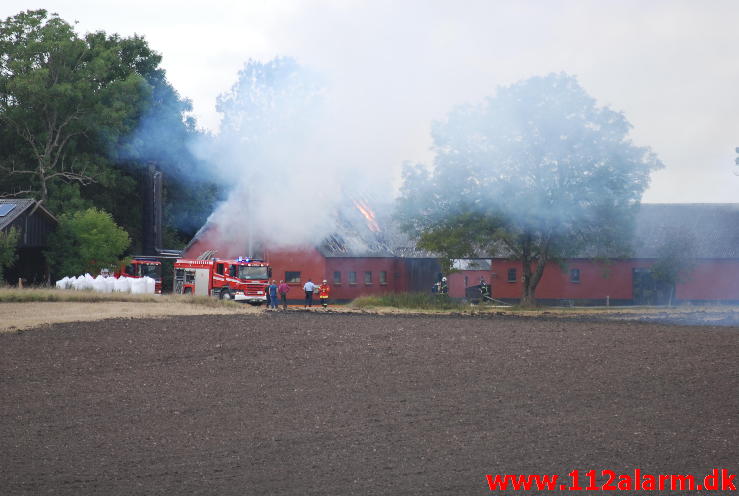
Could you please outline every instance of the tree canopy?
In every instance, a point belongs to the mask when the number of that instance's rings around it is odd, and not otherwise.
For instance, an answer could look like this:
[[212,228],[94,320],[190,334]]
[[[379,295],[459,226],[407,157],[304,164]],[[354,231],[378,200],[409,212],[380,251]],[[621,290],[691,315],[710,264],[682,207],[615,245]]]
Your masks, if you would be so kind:
[[195,177],[206,178],[203,164],[191,155],[186,145],[198,132],[190,114],[191,106],[170,84],[160,64],[162,59],[141,36],[124,37],[100,31],[79,35],[72,24],[44,10],[24,11],[0,22],[0,197],[32,197],[44,202],[47,208],[58,215],[95,207],[107,211],[133,238],[135,247],[139,246],[142,226],[142,172],[150,162],[165,172],[164,193],[165,236],[169,244],[179,244],[202,225],[217,194],[215,186],[208,179],[196,181]]
[[[98,140],[103,143],[130,129],[131,119],[139,111],[149,94],[149,89],[136,69],[136,63],[142,58],[141,53],[126,57],[136,43],[94,32],[81,39],[74,31],[72,26],[55,15],[48,16],[45,10],[23,12],[0,23],[0,118],[5,132],[19,140],[13,153],[1,157],[3,167],[20,188],[12,193],[37,196],[42,201],[48,201],[50,183],[73,182],[85,185],[95,181],[105,160],[104,149],[95,151],[89,142]],[[18,181],[20,175],[26,180]]]
[[552,74],[545,77],[534,77],[500,89],[481,104],[460,106],[433,127],[435,161],[431,170],[423,165],[406,166],[399,205],[400,216],[420,237],[421,246],[451,258],[485,255],[510,257],[522,261],[522,304],[535,304],[535,291],[548,261],[555,261],[578,254],[607,255],[623,249],[629,238],[631,213],[648,185],[650,171],[662,166],[650,149],[634,145],[627,135],[631,127],[623,115],[606,107],[599,107],[572,75]]
[[56,273],[64,275],[77,275],[87,273],[96,274],[103,268],[109,268],[116,269],[121,262],[121,257],[130,243],[130,239],[126,231],[116,225],[109,213],[94,208],[65,214],[59,217],[59,224],[56,232],[51,234],[50,247],[47,256]]

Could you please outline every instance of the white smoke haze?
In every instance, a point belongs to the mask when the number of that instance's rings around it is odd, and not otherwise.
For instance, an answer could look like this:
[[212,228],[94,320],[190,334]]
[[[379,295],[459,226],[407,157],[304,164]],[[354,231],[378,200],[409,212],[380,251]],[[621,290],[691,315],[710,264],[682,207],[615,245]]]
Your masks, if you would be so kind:
[[224,243],[243,243],[246,238],[254,243],[243,247],[245,252],[253,252],[257,245],[295,247],[316,244],[335,230],[338,212],[351,204],[352,197],[358,194],[386,199],[391,196],[392,168],[385,164],[371,164],[366,161],[371,154],[355,137],[364,135],[361,126],[361,115],[336,99],[330,82],[289,58],[278,58],[265,62],[250,60],[244,66],[231,90],[219,96],[218,107],[223,116],[219,133],[191,146],[195,154],[210,164],[229,193],[227,198],[208,219]]
[[[738,37],[739,1],[715,0],[708,6],[692,0],[615,0],[489,1],[391,0],[229,1],[207,4],[187,0],[131,1],[120,3],[92,2],[88,0],[7,0],[0,3],[0,15],[6,17],[28,8],[45,8],[78,23],[79,32],[101,30],[126,36],[143,34],[154,50],[161,52],[169,80],[184,97],[191,98],[197,123],[221,138],[222,113],[216,112],[216,96],[227,91],[246,61],[252,58],[265,63],[279,55],[290,56],[319,76],[327,89],[317,126],[297,146],[285,140],[258,166],[236,147],[199,148],[235,192],[247,183],[236,176],[250,171],[264,175],[265,195],[255,206],[262,229],[286,238],[320,237],[320,217],[329,209],[315,204],[337,201],[343,187],[367,186],[377,198],[392,198],[398,189],[402,161],[432,163],[430,123],[443,119],[458,104],[477,102],[495,93],[495,89],[538,75],[562,72],[575,75],[587,92],[601,104],[624,113],[633,126],[634,144],[651,147],[667,166],[654,174],[644,202],[734,202],[739,200],[739,178],[733,174],[737,132],[739,64],[734,63]],[[244,203],[229,201],[215,215],[234,209],[243,219]]]

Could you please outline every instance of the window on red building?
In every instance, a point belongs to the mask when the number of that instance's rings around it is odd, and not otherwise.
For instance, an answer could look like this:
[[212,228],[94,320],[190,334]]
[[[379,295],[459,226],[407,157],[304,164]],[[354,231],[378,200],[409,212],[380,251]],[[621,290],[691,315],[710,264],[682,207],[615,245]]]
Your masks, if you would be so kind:
[[372,284],[372,272],[370,271],[365,271],[364,274],[364,283],[367,284]]
[[349,271],[351,272],[348,272],[348,283],[351,284],[356,284],[357,282],[357,273],[353,271]]
[[387,271],[380,271],[379,274],[379,283],[382,285],[386,285],[387,283]]
[[508,276],[507,281],[510,282],[516,282],[517,278],[517,269],[513,268],[509,268],[507,274]]
[[339,271],[334,271],[333,274],[333,283],[336,284],[341,284],[341,272]]
[[300,283],[301,281],[301,273],[298,271],[286,271],[285,274],[285,281],[288,283]]
[[580,281],[580,269],[576,268],[572,268],[571,270],[570,268],[570,282],[577,283],[581,282]]

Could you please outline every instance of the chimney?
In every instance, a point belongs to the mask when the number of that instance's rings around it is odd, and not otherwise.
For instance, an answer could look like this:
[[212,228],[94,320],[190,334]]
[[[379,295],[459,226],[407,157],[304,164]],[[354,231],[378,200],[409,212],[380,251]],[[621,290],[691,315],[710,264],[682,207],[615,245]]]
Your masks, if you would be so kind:
[[162,246],[162,172],[158,169],[154,163],[150,163],[144,173],[143,186],[142,235],[142,254],[153,256],[157,255]]

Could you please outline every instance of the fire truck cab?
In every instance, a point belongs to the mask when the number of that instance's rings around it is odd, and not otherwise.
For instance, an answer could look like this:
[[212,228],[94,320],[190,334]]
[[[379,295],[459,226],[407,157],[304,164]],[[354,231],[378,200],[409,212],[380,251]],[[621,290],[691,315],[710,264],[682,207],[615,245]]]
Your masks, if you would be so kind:
[[174,293],[215,296],[221,299],[231,299],[256,304],[266,303],[266,291],[272,274],[269,264],[261,260],[240,257],[236,259],[211,259],[207,260],[193,259],[178,259],[174,266]]
[[162,263],[154,257],[136,256],[126,265],[121,267],[119,271],[114,275],[117,277],[122,277],[139,278],[147,276],[155,280],[155,294],[161,294],[162,282]]

